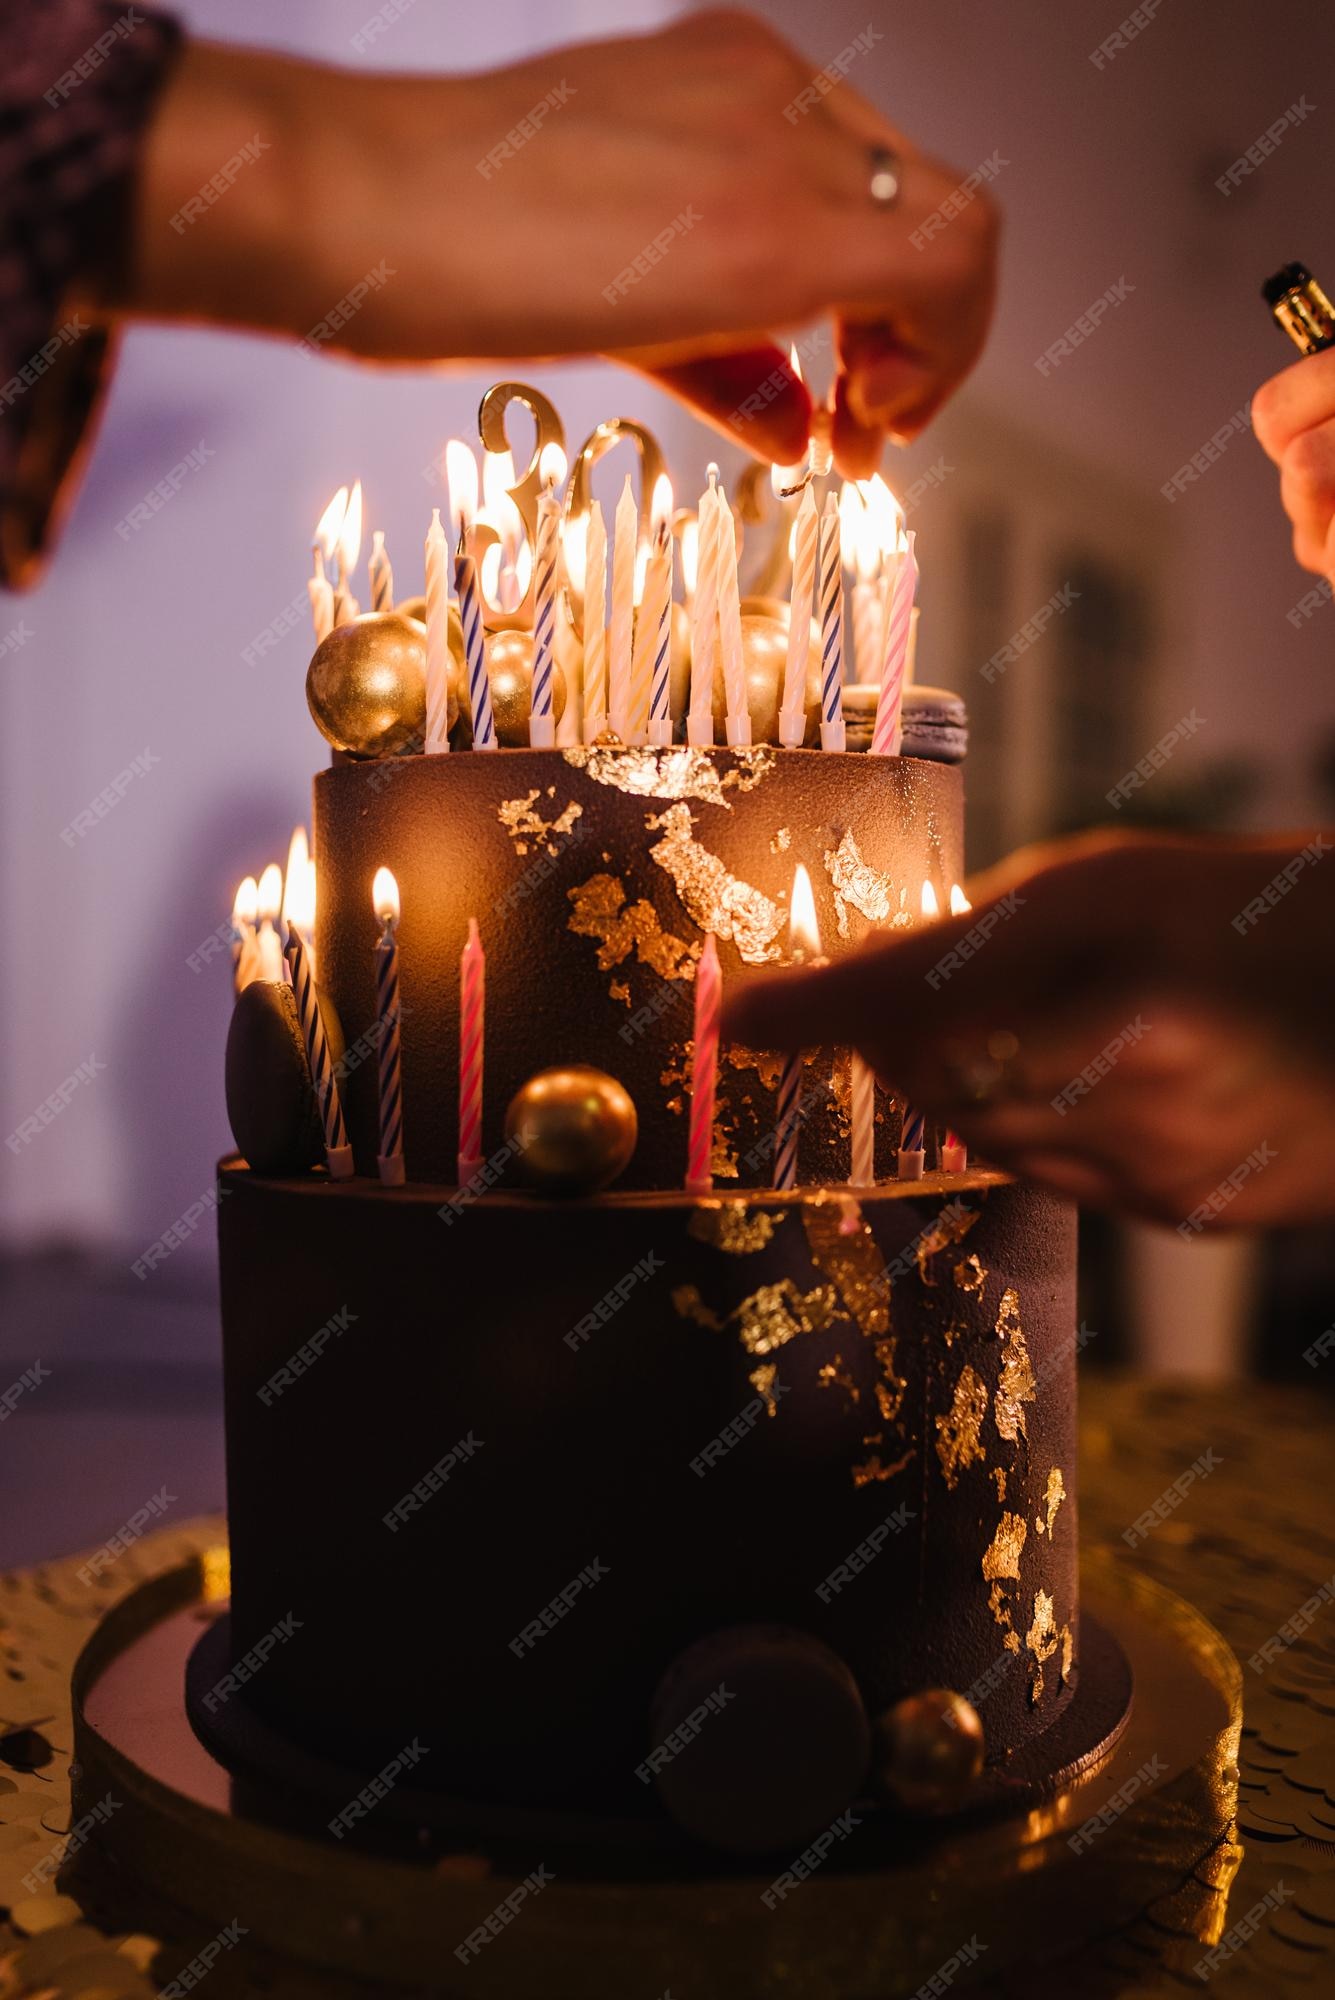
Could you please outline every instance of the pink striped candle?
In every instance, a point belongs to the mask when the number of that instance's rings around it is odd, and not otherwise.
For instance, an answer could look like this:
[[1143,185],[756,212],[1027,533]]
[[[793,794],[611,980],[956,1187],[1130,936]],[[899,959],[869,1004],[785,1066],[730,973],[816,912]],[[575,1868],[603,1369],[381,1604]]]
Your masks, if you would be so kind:
[[915,535],[910,533],[898,562],[891,605],[887,619],[881,684],[872,743],[872,754],[898,755],[902,739],[901,714],[908,658],[912,614],[918,574],[915,551]]
[[400,910],[399,890],[391,870],[381,867],[373,879],[372,904],[383,930],[375,948],[378,1027],[379,1140],[378,1169],[381,1182],[387,1185],[402,1185],[404,1180],[399,977],[396,931]]
[[709,933],[696,971],[694,1013],[694,1045],[686,1188],[689,1193],[706,1193],[713,1187],[712,1158],[721,1011],[721,972],[714,933]]
[[467,1185],[482,1169],[482,1109],[485,1017],[485,957],[475,916],[469,919],[468,938],[461,956],[460,992],[459,1103],[458,1174],[460,1187]]

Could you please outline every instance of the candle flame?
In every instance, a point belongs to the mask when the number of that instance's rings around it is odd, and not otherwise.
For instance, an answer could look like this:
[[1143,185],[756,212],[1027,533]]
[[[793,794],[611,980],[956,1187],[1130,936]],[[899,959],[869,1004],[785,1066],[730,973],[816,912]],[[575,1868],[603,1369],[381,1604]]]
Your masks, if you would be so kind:
[[633,595],[636,607],[642,603],[649,558],[649,548],[647,544],[642,543],[637,547],[634,572]]
[[862,495],[852,482],[844,481],[839,492],[838,509],[840,528],[840,553],[842,566],[849,571],[856,566],[861,572],[860,555],[864,540],[867,510]]
[[262,872],[257,887],[257,917],[260,922],[272,923],[279,914],[282,905],[283,889],[282,871],[276,862],[270,862]]
[[340,534],[348,507],[349,491],[346,486],[341,486],[330,500],[320,518],[315,531],[315,539],[322,549],[326,561],[331,560],[338,545]]
[[934,888],[930,880],[924,880],[922,885],[921,898],[921,913],[924,919],[936,919],[939,914],[939,902]]
[[238,886],[232,908],[233,922],[238,925],[244,924],[253,925],[256,921],[258,905],[258,886],[255,877],[248,874]]
[[507,450],[500,452],[484,451],[482,463],[482,492],[485,506],[498,521],[503,502],[510,499],[510,490],[515,484],[515,470],[512,452]]
[[457,539],[471,530],[476,517],[478,501],[478,468],[473,452],[466,443],[458,439],[450,439],[445,446],[446,471],[450,500],[450,513]]
[[959,884],[952,884],[949,894],[949,906],[952,916],[969,912],[972,906]]
[[683,523],[681,535],[681,565],[684,587],[688,593],[694,593],[697,584],[699,551],[699,523],[697,517],[690,517]]
[[305,827],[299,826],[294,830],[290,844],[283,892],[282,916],[285,923],[306,937],[313,930],[315,911],[314,865],[310,858]]
[[351,574],[357,566],[361,548],[363,521],[363,500],[362,485],[359,479],[353,485],[338,537],[338,549],[340,564],[346,573]]
[[790,343],[789,360],[792,371],[798,381],[805,381],[805,379],[796,342]]
[[793,959],[797,963],[820,955],[820,938],[811,881],[806,867],[799,863],[795,870],[790,905],[790,946]]
[[376,915],[382,923],[397,924],[400,914],[400,894],[395,876],[387,867],[381,866],[375,873],[372,889],[372,900]]
[[674,502],[673,489],[667,474],[663,473],[656,479],[652,490],[650,514],[652,536],[655,541],[669,532]]
[[560,444],[553,441],[545,445],[539,457],[539,480],[544,488],[555,488],[564,481],[568,468],[568,457]]
[[902,550],[904,514],[901,505],[880,474],[876,473],[869,480],[859,483],[873,530],[878,554],[887,557]]

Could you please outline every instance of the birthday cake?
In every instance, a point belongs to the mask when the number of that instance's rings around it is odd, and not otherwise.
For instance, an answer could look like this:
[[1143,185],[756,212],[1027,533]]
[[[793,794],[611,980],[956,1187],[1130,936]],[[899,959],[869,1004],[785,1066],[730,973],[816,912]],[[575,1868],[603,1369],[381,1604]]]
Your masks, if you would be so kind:
[[[352,1840],[448,1805],[453,1824],[609,1828],[631,1843],[769,1852],[817,1833],[853,1808],[873,1816],[1043,1795],[1108,1733],[1108,1717],[1081,1716],[1081,1677],[1100,1641],[1081,1625],[1076,1554],[1074,1213],[1056,1200],[974,1164],[837,1048],[778,1053],[713,1042],[702,966],[724,991],[792,963],[795,870],[809,877],[820,952],[834,958],[946,901],[963,876],[963,780],[958,761],[814,746],[832,715],[817,673],[796,748],[780,740],[778,686],[755,692],[765,654],[741,613],[754,730],[742,730],[725,684],[717,743],[701,742],[693,665],[664,698],[657,741],[622,688],[621,733],[608,726],[568,632],[553,644],[576,720],[560,742],[484,752],[477,665],[497,700],[515,654],[469,629],[494,623],[461,554],[454,576],[463,615],[447,634],[448,754],[421,754],[420,725],[433,700],[427,638],[398,753],[370,754],[343,741],[314,786],[315,924],[294,913],[292,985],[261,977],[256,928],[241,920],[246,970],[228,1047],[228,1098],[238,1150],[218,1176],[232,1587],[229,1613],[192,1662],[188,1705],[198,1733],[241,1768],[283,1754],[331,1801],[349,1798],[347,1773],[394,1777],[331,1834]],[[383,642],[402,681],[405,619],[382,609],[352,627],[363,664]],[[547,612],[539,519],[532,648],[521,683],[537,722]],[[694,622],[695,660],[729,652],[726,575],[710,627]],[[614,591],[606,668],[617,719],[617,608]],[[670,637],[671,563],[659,630]]]

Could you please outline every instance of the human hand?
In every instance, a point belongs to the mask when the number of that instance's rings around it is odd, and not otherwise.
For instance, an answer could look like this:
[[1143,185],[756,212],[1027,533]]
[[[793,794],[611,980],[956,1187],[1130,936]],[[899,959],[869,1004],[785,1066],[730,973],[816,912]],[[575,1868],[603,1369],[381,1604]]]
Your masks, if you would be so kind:
[[873,945],[827,969],[785,973],[734,994],[725,1011],[724,1034],[758,1047],[852,1043],[918,1107],[952,1127],[988,1159],[1082,1202],[1199,1229],[1296,1221],[1335,1214],[1335,1081],[1327,1014],[1335,962],[1335,878],[1315,864],[1331,849],[1321,836],[1295,834],[1247,844],[1089,837],[1021,855],[972,886],[973,911]]
[[[873,470],[888,432],[911,438],[972,367],[986,334],[994,286],[996,215],[983,189],[928,240],[920,230],[962,178],[926,158],[845,82],[815,97],[812,64],[760,20],[735,12],[689,15],[656,35],[570,46],[488,75],[463,78],[372,76],[199,44],[188,46],[163,97],[141,170],[126,265],[107,288],[122,309],[309,334],[371,269],[389,272],[320,343],[370,360],[407,362],[608,353],[648,373],[757,455],[789,464],[805,456],[811,404],[771,329],[832,315],[838,368],[835,443],[842,470],[855,477]],[[196,226],[177,228],[183,205],[259,132],[266,149]],[[902,193],[893,207],[877,208],[869,193],[872,147],[890,147],[902,160]]]
[[1300,566],[1335,581],[1335,348],[1299,360],[1262,384],[1251,402],[1253,425],[1261,446],[1281,470],[1281,501],[1292,523],[1294,555]]

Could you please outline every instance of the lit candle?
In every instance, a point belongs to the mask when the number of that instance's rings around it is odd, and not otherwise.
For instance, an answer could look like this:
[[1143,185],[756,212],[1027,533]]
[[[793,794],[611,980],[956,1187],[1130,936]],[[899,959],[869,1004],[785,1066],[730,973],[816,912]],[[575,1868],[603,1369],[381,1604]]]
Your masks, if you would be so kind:
[[851,1165],[850,1180],[853,1185],[866,1187],[875,1184],[874,1145],[875,1080],[873,1069],[855,1049],[851,1058]]
[[304,826],[294,828],[290,841],[281,908],[284,925],[297,928],[309,956],[313,977],[316,971],[314,944],[315,896],[314,866],[309,854],[308,838]]
[[630,742],[630,714],[635,578],[638,531],[638,510],[628,473],[615,511],[613,553],[612,605],[609,635],[610,728],[625,743]]
[[670,621],[673,589],[672,488],[666,475],[660,475],[654,486],[651,508],[653,539],[640,609],[633,665],[632,725],[638,741],[642,727],[649,743],[661,747],[670,746],[672,738],[670,707]]
[[282,946],[274,925],[282,906],[283,890],[282,872],[277,863],[269,863],[262,872],[257,888],[257,906],[258,928],[256,936],[258,959],[257,977],[281,983],[284,977]]
[[334,624],[339,625],[350,622],[360,615],[360,606],[349,585],[349,579],[356,567],[361,548],[363,503],[361,481],[356,481],[353,486],[339,530],[337,549],[337,580],[334,598]]
[[566,471],[566,455],[560,446],[551,442],[542,449],[539,467],[541,490],[537,507],[534,652],[530,702],[530,747],[554,747],[555,741],[553,682],[555,658],[556,606],[560,556],[560,507],[555,491]]
[[254,876],[246,876],[237,888],[232,909],[234,982],[234,992],[239,993],[254,980],[261,977],[256,932],[256,922],[258,906],[258,886]]
[[[967,1170],[968,1160],[967,1144],[952,1130],[947,1128],[942,1142],[941,1155],[941,1171],[949,1173],[962,1173]],[[972,907],[960,886],[953,883],[949,893],[949,908],[952,915],[967,913]]]
[[719,639],[725,688],[727,739],[730,746],[743,747],[751,744],[751,728],[742,640],[738,562],[734,518],[721,486],[716,495],[713,524],[717,555],[717,607]]
[[683,510],[684,517],[680,525],[682,596],[683,606],[689,618],[692,613],[698,568],[699,552],[699,525],[697,517]]
[[874,754],[899,755],[902,738],[901,717],[903,694],[907,674],[912,611],[917,579],[914,533],[907,536],[897,565],[892,598],[886,624],[880,691],[873,735],[872,750]]
[[326,573],[326,565],[335,553],[340,529],[347,510],[348,490],[344,485],[333,495],[317,523],[312,551],[313,573],[308,586],[316,644],[320,644],[333,628],[335,620],[335,602],[333,586]]
[[694,1036],[686,1191],[703,1194],[713,1188],[712,1159],[722,996],[721,973],[715,936],[709,933],[696,970],[694,1005]]
[[794,565],[790,599],[790,618],[782,704],[780,714],[780,742],[788,748],[801,747],[806,730],[806,688],[820,527],[820,520],[811,483],[806,484],[794,524]]
[[385,547],[384,530],[374,530],[373,535],[373,548],[368,564],[368,577],[371,587],[371,605],[374,612],[387,613],[393,610],[393,572]]
[[481,942],[476,918],[470,916],[468,938],[461,955],[460,990],[459,1102],[458,1185],[465,1187],[482,1168],[482,1113],[485,1013],[485,955]]
[[[776,1145],[773,1184],[776,1189],[792,1189],[796,1184],[799,1134],[802,1120],[802,1051],[796,1048],[787,1055],[780,1077],[775,1136]],[[813,895],[808,871],[800,862],[796,867],[790,904],[790,960],[794,965],[823,963]]]
[[[500,452],[484,451],[482,469],[483,512],[500,533],[499,547],[487,554],[495,557],[494,602],[503,613],[512,614],[517,611],[527,591],[528,576],[520,578],[520,553],[528,547],[523,520],[510,492],[515,484],[515,468],[512,454],[507,450]],[[489,573],[490,563],[484,560],[484,571]],[[484,572],[483,586],[487,590],[487,576]]]
[[717,467],[710,464],[707,486],[699,501],[697,535],[697,578],[692,609],[692,662],[687,724],[688,743],[697,746],[712,746],[714,742],[713,690],[718,641],[717,603],[718,581],[718,545],[714,527]]
[[[873,684],[880,664],[881,596],[876,580],[881,566],[881,550],[866,481],[853,486],[846,484],[841,495],[841,549],[845,566],[854,572],[852,592],[854,676],[860,684]],[[846,515],[843,507],[847,497],[849,503]]]
[[382,927],[375,949],[378,1023],[379,1139],[378,1168],[380,1180],[387,1185],[402,1185],[404,1180],[399,977],[396,929],[401,907],[396,879],[389,869],[380,867],[375,874],[372,892],[373,909]]
[[822,658],[822,707],[821,742],[823,751],[841,751],[845,749],[846,735],[842,712],[843,656],[843,602],[839,511],[835,495],[829,493],[821,523],[819,553],[821,602]]
[[449,693],[450,661],[448,627],[448,546],[439,511],[435,507],[425,543],[426,649],[426,723],[424,748],[427,755],[449,751]]
[[318,1002],[310,960],[297,929],[288,928],[286,951],[314,1092],[324,1131],[326,1162],[332,1179],[350,1178],[354,1171],[353,1152],[349,1143],[337,1082]]
[[584,740],[592,745],[607,729],[607,634],[606,630],[607,546],[606,528],[600,503],[595,500],[590,504],[585,542],[584,633]]
[[460,440],[451,439],[445,447],[452,522],[456,532],[455,583],[462,621],[474,750],[495,751],[497,744],[485,651],[480,592],[476,567],[467,542],[477,511],[478,481],[477,463],[470,448]]

